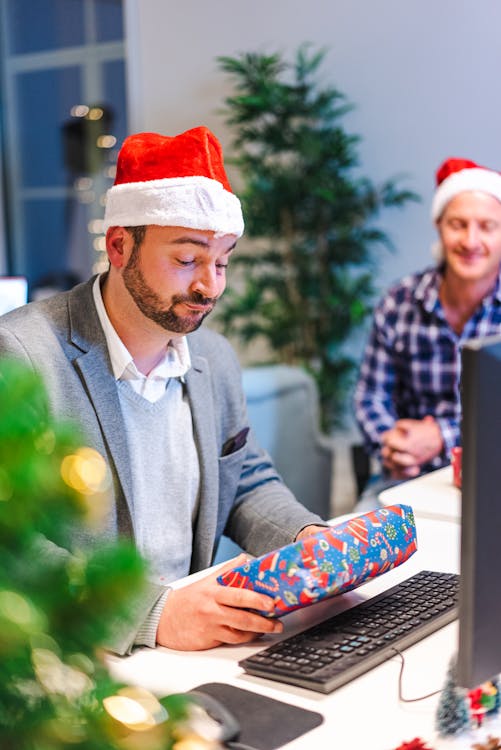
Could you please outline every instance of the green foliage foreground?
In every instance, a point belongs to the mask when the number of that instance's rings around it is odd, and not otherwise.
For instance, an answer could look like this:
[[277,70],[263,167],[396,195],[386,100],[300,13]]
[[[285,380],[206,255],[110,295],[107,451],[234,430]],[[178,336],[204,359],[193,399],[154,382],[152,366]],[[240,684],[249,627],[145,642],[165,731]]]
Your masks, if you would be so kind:
[[317,75],[325,52],[310,53],[307,46],[300,47],[292,64],[279,55],[250,54],[218,58],[221,68],[231,76],[235,94],[227,98],[224,115],[233,135],[234,158],[229,161],[237,166],[244,185],[239,192],[242,201],[247,235],[264,241],[246,253],[240,248],[232,262],[242,269],[242,287],[234,283],[221,302],[221,318],[226,334],[236,336],[244,345],[259,339],[267,343],[271,361],[303,366],[318,382],[324,427],[332,427],[342,417],[344,401],[356,362],[344,351],[347,340],[368,318],[374,294],[374,247],[392,246],[385,232],[371,223],[382,207],[402,206],[417,195],[399,187],[395,178],[376,186],[358,174],[357,136],[346,133],[340,122],[351,107],[336,88],[321,85]]
[[145,692],[118,686],[110,678],[96,647],[106,642],[114,627],[126,620],[135,595],[139,596],[144,578],[143,562],[133,548],[124,544],[101,547],[90,554],[70,554],[67,544],[74,530],[82,524],[97,523],[106,502],[108,477],[103,459],[96,452],[84,447],[73,426],[57,424],[50,418],[45,390],[39,377],[15,363],[5,359],[0,362],[0,747],[6,750],[102,750],[140,747],[144,750],[164,750],[172,746],[172,721],[183,713],[180,696],[160,702]]

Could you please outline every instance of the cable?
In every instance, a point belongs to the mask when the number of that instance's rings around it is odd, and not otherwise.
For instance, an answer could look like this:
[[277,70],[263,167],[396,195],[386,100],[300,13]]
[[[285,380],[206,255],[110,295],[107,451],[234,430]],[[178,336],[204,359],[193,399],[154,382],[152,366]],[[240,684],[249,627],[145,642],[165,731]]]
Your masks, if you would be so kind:
[[405,664],[405,660],[404,656],[398,649],[393,646],[392,649],[401,660],[401,664],[400,668],[398,681],[399,701],[406,703],[416,702],[427,699],[436,695],[442,692],[443,688],[436,690],[432,692],[419,697],[409,698],[404,697],[403,694],[402,682],[403,680],[403,672]]

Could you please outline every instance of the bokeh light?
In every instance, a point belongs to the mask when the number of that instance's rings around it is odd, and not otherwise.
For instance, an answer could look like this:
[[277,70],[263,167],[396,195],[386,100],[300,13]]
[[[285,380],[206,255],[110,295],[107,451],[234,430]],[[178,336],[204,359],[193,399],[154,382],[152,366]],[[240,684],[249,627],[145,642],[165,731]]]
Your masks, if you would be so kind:
[[116,695],[110,696],[103,700],[103,705],[108,714],[121,724],[129,729],[136,731],[146,731],[165,722],[168,718],[168,713],[153,694],[143,688],[130,686],[120,689]]
[[35,673],[39,682],[48,693],[64,695],[70,700],[78,698],[84,693],[90,691],[94,686],[92,679],[85,673],[62,662],[58,655],[49,649],[43,648],[34,648],[32,651],[32,660]]
[[105,462],[102,456],[96,450],[86,447],[82,447],[73,454],[68,455],[63,460],[61,466],[61,475],[65,483],[72,488],[84,495],[90,495],[100,492],[104,492],[109,488],[111,478]]
[[20,594],[14,591],[4,590],[0,590],[0,617],[11,622],[13,624],[24,629],[31,630],[35,630],[41,627],[43,623],[43,618],[35,606],[26,598]]

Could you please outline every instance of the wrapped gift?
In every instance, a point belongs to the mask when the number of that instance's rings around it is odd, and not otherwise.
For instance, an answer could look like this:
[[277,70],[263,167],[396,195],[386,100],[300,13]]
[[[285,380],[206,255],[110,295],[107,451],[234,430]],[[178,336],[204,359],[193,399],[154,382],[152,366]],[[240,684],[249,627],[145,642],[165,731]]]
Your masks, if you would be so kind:
[[217,580],[222,585],[252,589],[272,596],[275,602],[275,613],[261,612],[269,616],[279,616],[329,597],[351,590],[367,580],[382,574],[404,562],[417,550],[415,522],[412,509],[407,505],[397,504],[358,515],[304,539],[268,553],[220,575]]

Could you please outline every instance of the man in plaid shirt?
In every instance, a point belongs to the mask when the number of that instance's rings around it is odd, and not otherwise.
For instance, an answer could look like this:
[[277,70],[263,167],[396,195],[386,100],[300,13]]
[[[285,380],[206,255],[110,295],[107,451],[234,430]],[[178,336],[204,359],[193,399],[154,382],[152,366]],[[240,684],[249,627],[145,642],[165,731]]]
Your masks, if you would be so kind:
[[385,479],[390,483],[413,477],[449,462],[451,448],[460,443],[460,356],[462,345],[467,339],[501,333],[501,297],[500,274],[501,252],[501,174],[464,159],[447,159],[437,171],[437,186],[432,205],[432,217],[439,235],[437,266],[406,277],[391,288],[377,306],[355,393],[355,412],[368,452],[380,459]]

